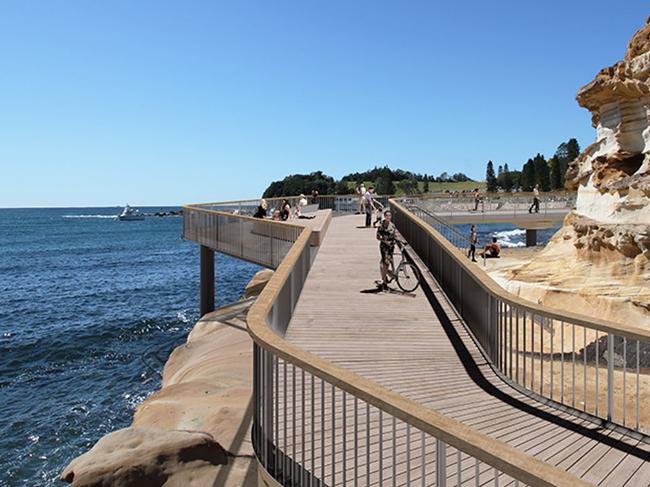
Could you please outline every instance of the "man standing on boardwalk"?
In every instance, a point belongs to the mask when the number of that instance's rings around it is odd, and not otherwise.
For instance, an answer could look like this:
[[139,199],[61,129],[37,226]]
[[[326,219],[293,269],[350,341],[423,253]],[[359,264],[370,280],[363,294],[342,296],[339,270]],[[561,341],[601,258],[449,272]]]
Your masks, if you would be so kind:
[[380,243],[379,245],[381,258],[380,263],[381,283],[377,283],[383,291],[388,290],[388,273],[393,260],[393,256],[396,240],[396,228],[392,221],[392,214],[390,209],[387,209],[384,213],[384,218],[377,230],[376,237]]
[[539,208],[540,204],[539,197],[539,186],[537,183],[533,189],[533,202],[530,208],[529,209],[529,213],[532,213],[534,208],[535,212],[535,213],[539,213]]
[[374,195],[374,187],[370,186],[368,190],[364,195],[363,200],[364,207],[366,219],[365,220],[365,226],[370,228],[372,220],[372,215],[374,208],[374,203],[373,199]]
[[475,256],[477,241],[478,243],[477,230],[475,225],[471,225],[470,234],[470,248],[468,252],[468,257],[471,257],[472,261],[472,262],[476,262]]

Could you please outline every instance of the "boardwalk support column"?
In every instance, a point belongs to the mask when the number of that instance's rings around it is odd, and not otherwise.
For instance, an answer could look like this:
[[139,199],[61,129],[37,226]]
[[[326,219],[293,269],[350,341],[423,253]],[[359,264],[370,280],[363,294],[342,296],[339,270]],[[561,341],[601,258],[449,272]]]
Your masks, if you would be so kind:
[[526,246],[529,247],[536,246],[537,244],[537,229],[526,229]]
[[208,313],[214,311],[215,307],[215,284],[214,261],[214,251],[210,248],[202,245],[200,248],[200,315],[203,316]]

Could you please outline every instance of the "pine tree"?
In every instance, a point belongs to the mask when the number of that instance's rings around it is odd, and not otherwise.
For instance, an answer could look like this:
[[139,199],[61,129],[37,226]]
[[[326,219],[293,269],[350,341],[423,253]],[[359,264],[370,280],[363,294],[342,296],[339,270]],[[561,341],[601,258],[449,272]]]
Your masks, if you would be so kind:
[[487,162],[486,177],[486,184],[488,192],[496,192],[497,188],[497,182],[492,161],[491,160]]
[[428,193],[429,191],[429,180],[428,176],[425,175],[423,187],[423,191],[424,193]]
[[551,189],[550,174],[549,166],[547,162],[543,156],[538,153],[533,160],[534,165],[535,177],[535,184],[538,184],[541,191],[548,191]]
[[501,165],[498,166],[497,177],[498,177],[502,175],[504,171],[503,166]]
[[564,182],[564,178],[562,173],[560,169],[560,164],[559,160],[557,156],[553,156],[550,160],[551,189],[553,190],[562,189]]
[[521,172],[519,184],[523,191],[532,191],[535,184],[535,169],[534,164],[532,159],[529,159],[524,165]]

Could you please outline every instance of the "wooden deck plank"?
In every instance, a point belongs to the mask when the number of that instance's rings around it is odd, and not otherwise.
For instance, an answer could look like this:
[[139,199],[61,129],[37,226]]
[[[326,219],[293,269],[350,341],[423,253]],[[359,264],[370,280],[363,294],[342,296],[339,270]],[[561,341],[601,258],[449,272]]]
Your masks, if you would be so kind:
[[[650,485],[650,477],[643,481],[649,458],[629,453],[630,439],[612,431],[602,431],[596,424],[538,401],[518,391],[502,380],[488,365],[464,324],[446,300],[442,290],[435,291],[455,333],[473,363],[464,363],[421,289],[409,296],[399,292],[373,293],[374,280],[379,278],[379,255],[373,229],[359,228],[364,216],[344,216],[333,219],[305,284],[286,335],[288,340],[303,348],[422,404],[463,422],[487,434],[593,482],[603,475],[603,485]],[[407,443],[405,424],[396,429],[396,485],[406,485],[406,467],[402,467],[407,449],[412,450],[411,482],[421,467],[420,440],[413,436]],[[379,447],[379,413],[372,407],[370,430],[370,485],[379,485],[379,454],[372,449]],[[393,471],[391,447],[392,437],[390,418],[384,415],[382,451],[390,456],[382,460],[383,483]],[[342,430],[335,429],[335,445],[328,445],[332,432],[325,431],[325,458],[338,448],[353,456],[354,445],[349,437],[343,443]],[[462,482],[474,485],[475,467],[468,456],[461,464]],[[434,462],[435,444],[426,444],[427,482]],[[493,481],[493,472],[485,465],[480,465],[480,484]],[[357,453],[366,462],[367,440],[364,434],[357,444]],[[457,464],[450,460],[447,473],[450,480],[458,471]],[[346,402],[346,420],[350,426],[352,422],[349,396]],[[342,404],[335,403],[335,415],[342,415]],[[365,412],[357,419],[365,429]],[[326,417],[333,412],[329,403],[326,408]],[[504,478],[500,485],[508,484],[510,480]],[[317,390],[314,401],[321,401]],[[324,402],[329,402],[327,390]]]

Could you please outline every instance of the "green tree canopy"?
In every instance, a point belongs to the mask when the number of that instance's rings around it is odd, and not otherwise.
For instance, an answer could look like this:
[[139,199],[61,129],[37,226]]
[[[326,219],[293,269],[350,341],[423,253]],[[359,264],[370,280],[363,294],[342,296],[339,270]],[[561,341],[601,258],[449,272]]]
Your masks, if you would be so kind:
[[488,192],[497,192],[497,181],[494,169],[493,163],[490,159],[487,164],[486,173],[486,184]]

